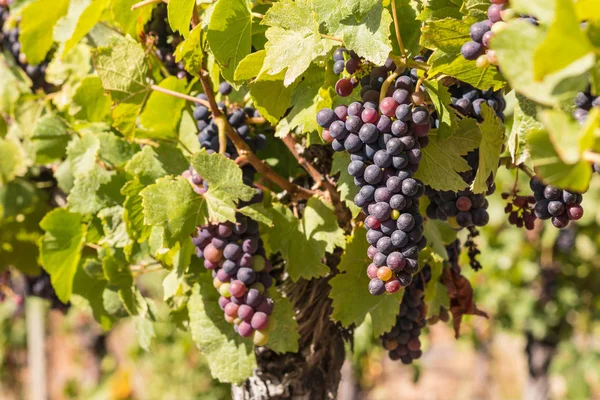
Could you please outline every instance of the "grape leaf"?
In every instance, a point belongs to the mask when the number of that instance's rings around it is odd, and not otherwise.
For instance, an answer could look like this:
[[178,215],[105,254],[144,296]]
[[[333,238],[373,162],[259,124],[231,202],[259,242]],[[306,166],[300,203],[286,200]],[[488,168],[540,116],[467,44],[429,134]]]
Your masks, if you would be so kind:
[[[106,280],[97,279],[85,271],[93,265],[95,268],[101,265],[99,261],[94,259],[89,258],[84,261],[82,260],[74,276],[72,293],[82,297],[89,303],[94,317],[104,329],[109,329],[112,325],[112,318],[105,309],[102,295],[106,287]],[[72,296],[71,300],[77,305],[76,296]]]
[[376,296],[371,295],[368,290],[369,279],[366,273],[366,268],[371,262],[367,255],[368,242],[366,240],[366,230],[362,227],[356,227],[351,237],[347,239],[346,250],[338,267],[340,273],[330,280],[331,291],[329,296],[332,300],[333,311],[331,315],[332,320],[339,322],[344,326],[359,325],[363,322],[367,314],[371,315],[374,335],[378,336],[390,330],[395,324],[404,291],[402,290],[392,295]]
[[284,114],[289,106],[295,85],[285,86],[283,80],[284,73],[282,72],[275,76],[263,74],[255,81],[248,85],[250,93],[256,107],[262,116],[266,118],[271,124],[275,125]]
[[148,352],[150,351],[152,341],[156,336],[153,323],[148,319],[142,316],[134,316],[133,318],[134,326],[136,331],[136,335],[137,341],[141,348]]
[[29,87],[21,80],[16,77],[10,68],[4,55],[0,53],[0,81],[4,83],[0,87],[0,111],[7,113],[11,111],[21,94],[30,92]]
[[57,86],[63,85],[68,79],[75,83],[87,76],[91,70],[91,47],[83,43],[79,43],[67,53],[61,56],[55,54],[47,67],[45,77],[46,81]]
[[262,50],[249,54],[240,61],[235,71],[234,78],[237,81],[248,80],[258,76],[263,67],[264,61],[266,54],[266,50]]
[[234,73],[241,60],[251,52],[252,30],[252,15],[247,0],[219,0],[216,4],[211,15],[207,33],[207,41],[215,58],[221,67],[221,72],[224,78],[230,82],[234,82]]
[[511,0],[511,8],[523,15],[528,15],[532,16],[545,25],[549,23],[554,17],[555,7],[556,1],[554,0],[549,1],[545,0]]
[[199,283],[194,286],[188,302],[189,320],[189,325],[192,337],[201,353],[205,356],[213,377],[223,382],[230,382],[236,384],[240,384],[249,377],[256,366],[256,360],[251,342],[242,338],[233,331],[233,327],[224,320],[223,313],[218,304],[219,294],[213,287],[209,274],[200,274],[198,278]]
[[592,174],[592,170],[588,162],[582,161],[572,164],[567,164],[561,160],[547,131],[543,130],[535,130],[528,133],[528,146],[531,157],[537,171],[546,183],[554,185],[561,188],[581,193],[587,191]]
[[24,151],[17,140],[7,139],[0,139],[0,160],[3,160],[0,164],[0,184],[6,183],[12,180],[17,176],[24,174],[26,171],[26,161]]
[[151,19],[153,8],[148,6],[144,7],[140,7],[132,11],[130,8],[140,0],[111,0],[109,4],[109,11],[112,18],[116,24],[120,27],[124,34],[128,34],[133,37],[137,37],[139,32],[141,32],[145,23]]
[[333,175],[340,174],[338,178],[336,187],[342,198],[349,209],[351,210],[353,217],[356,217],[362,209],[354,204],[354,198],[360,189],[354,184],[353,177],[347,173],[347,168],[350,162],[350,155],[345,152],[336,152],[333,156],[333,160],[330,174]]
[[194,0],[171,0],[168,4],[168,21],[173,31],[178,31],[184,38],[187,37],[190,31],[190,25],[196,1]]
[[458,191],[464,189],[467,185],[458,173],[469,171],[470,168],[463,156],[477,148],[481,141],[481,134],[477,125],[473,119],[465,118],[459,122],[458,129],[453,135],[445,139],[440,139],[434,131],[430,132],[430,142],[428,146],[422,150],[422,157],[419,169],[414,176],[421,180],[426,185],[431,187],[436,190],[451,191]]
[[143,107],[143,102],[145,99],[137,103],[131,103],[123,102],[114,106],[112,110],[113,127],[123,134],[126,137],[131,139],[135,136],[136,124]]
[[432,81],[425,81],[424,85],[431,100],[437,112],[439,123],[439,127],[437,132],[439,139],[444,139],[452,135],[458,126],[458,119],[454,110],[451,106],[452,99],[448,89],[437,81],[430,80]]
[[241,208],[239,212],[249,217],[258,222],[266,225],[270,227],[273,226],[272,216],[269,210],[262,204],[258,203],[259,204],[254,204]]
[[[154,90],[150,95],[139,120],[139,126],[135,136],[156,139],[177,139],[177,127],[181,117],[181,113],[187,102],[183,99],[168,95]],[[170,76],[159,83],[159,87],[181,93],[185,93],[186,89],[186,81],[173,76]]]
[[59,299],[64,303],[68,302],[72,292],[73,282],[81,256],[81,251],[85,243],[85,238],[87,229],[83,222],[80,214],[70,212],[64,209],[57,208],[47,214],[40,223],[40,227],[46,232],[40,241],[40,261],[46,271],[50,274],[52,284]]
[[102,82],[104,89],[110,91],[113,98],[118,101],[122,101],[135,102],[141,98],[143,98],[149,89],[146,79],[146,75],[148,71],[148,66],[146,62],[144,49],[132,39],[127,37],[121,37],[111,41],[109,46],[96,48],[93,52],[93,63],[96,71]]
[[443,262],[441,261],[436,262],[430,261],[429,264],[431,271],[431,277],[425,288],[425,296],[424,300],[427,307],[427,318],[439,315],[441,306],[449,310],[450,307],[450,301],[446,287],[439,281],[443,270]]
[[[273,227],[261,226],[261,234],[265,243],[272,252],[280,252],[286,263],[286,267],[291,279],[296,282],[299,278],[310,279],[326,275],[330,268],[322,262],[326,252],[326,248],[331,247],[327,242],[317,239],[315,235],[322,237],[330,235],[336,236],[338,228],[331,232],[330,227],[323,226],[321,223],[332,218],[322,216],[314,221],[306,221],[306,214],[300,222],[288,208],[277,203],[272,210]],[[309,217],[315,216],[316,211],[309,213]],[[309,205],[313,207],[314,202]]]
[[135,240],[140,243],[146,240],[150,235],[150,227],[144,224],[143,204],[143,200],[139,193],[146,187],[142,184],[136,178],[126,184],[121,191],[123,195],[126,195],[126,199],[123,203],[124,210],[123,217],[128,235],[133,240]]
[[513,163],[518,164],[523,163],[529,156],[526,145],[527,133],[533,130],[543,129],[543,125],[536,119],[537,113],[537,104],[520,94],[517,94],[514,109],[514,119],[511,131],[508,140],[508,148],[510,152]]
[[122,250],[118,249],[107,248],[106,253],[102,259],[102,270],[107,281],[113,285],[125,287],[133,285],[133,277],[129,268],[129,265]]
[[[545,38],[542,30],[525,21],[517,19],[508,23],[507,27],[493,37],[491,44],[495,51],[503,74],[510,84],[516,91],[541,104],[552,106],[562,102],[571,101],[579,91],[584,90],[588,83],[588,79],[583,73],[590,67],[583,65],[573,64],[555,73],[545,76],[543,80],[536,80],[534,76],[534,56],[537,49],[543,42]],[[520,39],[527,36],[525,41]]]
[[129,162],[136,153],[140,151],[140,147],[138,144],[132,143],[110,132],[101,132],[95,135],[99,138],[100,146],[98,153],[99,157],[105,162],[114,167],[120,167]]
[[290,352],[294,353],[298,351],[298,343],[300,336],[298,332],[298,326],[297,322],[294,318],[294,310],[290,300],[282,296],[279,291],[273,289],[269,292],[275,305],[273,312],[269,319],[269,325],[268,330],[269,336],[269,340],[266,346],[277,353],[283,353]]
[[457,232],[446,223],[442,221],[427,219],[424,225],[424,235],[427,240],[427,245],[430,252],[435,254],[444,259],[448,258],[446,246],[456,240]]
[[102,225],[104,233],[104,238],[101,240],[100,245],[105,243],[112,248],[124,248],[130,241],[128,236],[124,219],[124,208],[119,205],[112,207],[103,209],[98,214],[98,216],[102,222]]
[[106,116],[110,113],[111,99],[110,95],[105,93],[104,89],[100,80],[97,76],[87,76],[81,81],[74,94],[69,109],[69,114],[80,120],[86,120],[90,122],[100,122],[105,121]]
[[344,232],[339,226],[333,205],[316,197],[313,197],[308,200],[303,217],[303,229],[307,237],[322,242],[326,242],[326,252],[333,253],[336,247],[344,248],[346,243],[345,239]]
[[67,13],[69,0],[38,0],[29,4],[22,10],[21,15],[19,41],[21,44],[21,50],[26,56],[28,63],[35,65],[40,64],[45,58],[53,43],[53,37],[50,33],[59,19]]
[[92,28],[100,19],[104,11],[108,6],[110,0],[70,0],[68,10],[66,15],[59,19],[54,28],[54,39],[62,44],[60,53],[64,55],[70,51]]
[[126,172],[138,178],[140,183],[144,185],[149,185],[153,183],[158,179],[166,175],[179,175],[189,168],[189,163],[179,148],[169,144],[162,144],[160,147],[154,148],[150,146],[144,146],[140,152],[136,153],[126,165],[125,168]]
[[31,139],[35,150],[37,163],[49,163],[56,159],[61,158],[66,154],[67,145],[71,138],[71,134],[67,130],[65,123],[58,117],[52,114],[47,114],[39,120],[34,129]]
[[[313,61],[324,56],[332,49],[334,42],[328,39],[323,39],[320,34],[318,25],[312,12],[310,0],[284,0],[273,4],[265,16],[262,23],[269,26],[265,34],[268,40],[265,45],[266,55],[263,68],[271,75],[277,75],[287,68],[283,81],[284,86],[288,87],[308,68]],[[295,51],[289,51],[292,44]]]
[[86,214],[92,214],[107,206],[111,205],[112,200],[105,189],[111,187],[111,181],[118,176],[115,171],[108,171],[95,164],[92,169],[83,173],[75,175],[74,184],[67,198],[68,207],[71,211]]
[[482,193],[486,192],[488,188],[486,182],[491,174],[494,178],[498,169],[500,156],[505,140],[505,129],[503,124],[492,109],[486,104],[482,104],[482,116],[484,120],[480,125],[481,139],[481,143],[479,147],[479,162],[477,174],[474,181],[471,186],[472,193]]
[[204,55],[202,43],[202,29],[201,25],[197,25],[190,33],[190,35],[178,45],[174,53],[176,62],[183,62],[186,71],[194,76],[199,77],[199,72],[202,68],[203,55]]

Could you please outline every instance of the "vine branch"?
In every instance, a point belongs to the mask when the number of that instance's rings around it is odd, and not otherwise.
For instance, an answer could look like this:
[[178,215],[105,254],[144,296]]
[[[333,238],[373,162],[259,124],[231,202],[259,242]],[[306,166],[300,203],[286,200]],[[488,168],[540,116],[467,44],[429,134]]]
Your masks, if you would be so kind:
[[407,55],[400,33],[399,26],[397,15],[396,5],[394,0],[391,1],[391,2],[394,25],[396,37],[397,40],[400,48],[400,52],[405,59]]
[[156,3],[164,2],[167,3],[169,2],[166,0],[144,0],[142,1],[141,1],[132,5],[131,7],[131,11],[136,10],[134,9],[140,8],[144,6]]
[[186,100],[200,104],[212,110],[210,103],[208,101],[204,100],[178,92],[163,88],[157,85],[151,85],[151,89],[168,95]]
[[332,40],[338,42],[342,44],[344,43],[342,39],[335,37],[323,34],[320,34],[321,37],[327,39]]
[[263,176],[291,194],[294,198],[307,199],[313,196],[315,192],[294,184],[278,174],[267,164],[255,155],[251,150],[246,142],[238,135],[225,118],[218,107],[214,95],[212,85],[208,76],[208,72],[203,68],[200,72],[200,79],[204,92],[208,99],[209,107],[217,124],[221,119],[224,129],[218,131],[224,131],[236,148],[240,156],[244,156],[253,167]]
[[592,163],[599,164],[600,164],[600,154],[590,151],[585,151],[582,156],[584,160],[585,160]]

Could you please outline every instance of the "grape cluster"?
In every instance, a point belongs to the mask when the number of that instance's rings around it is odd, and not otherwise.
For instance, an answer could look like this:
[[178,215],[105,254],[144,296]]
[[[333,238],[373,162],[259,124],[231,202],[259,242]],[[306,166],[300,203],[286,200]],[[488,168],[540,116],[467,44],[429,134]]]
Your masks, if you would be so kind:
[[8,5],[9,1],[0,1],[0,36],[2,37],[0,48],[10,52],[19,66],[31,80],[33,89],[36,90],[40,88],[46,91],[50,91],[51,87],[45,80],[45,75],[48,64],[48,59],[37,65],[28,64],[25,54],[21,52],[21,44],[19,40],[20,31],[18,26],[13,27],[4,33],[4,24],[8,19],[10,15]]
[[[238,134],[238,135],[244,139],[253,152],[264,149],[267,144],[266,135],[263,133],[253,133],[251,128],[247,123],[247,119],[252,118],[261,118],[260,113],[255,109],[251,107],[240,108],[236,107],[229,110],[224,102],[219,102],[218,106],[223,114],[227,117],[229,123]],[[202,104],[196,104],[193,115],[197,122],[197,127],[199,132],[198,139],[202,147],[210,150],[219,151],[219,129],[211,114],[210,110]],[[223,95],[227,95],[231,93],[232,88],[227,82],[223,82],[219,88],[219,92]],[[237,155],[234,145],[229,138],[227,139],[227,151],[234,159]],[[203,100],[207,100],[207,96],[202,93],[196,97]]]
[[600,107],[600,96],[595,96],[591,94],[591,88],[590,87],[584,92],[580,92],[576,97],[574,102],[576,107],[573,113],[574,118],[581,124],[583,124],[590,110],[594,107]]
[[323,138],[330,143],[335,151],[347,151],[351,154],[348,172],[360,190],[353,200],[366,214],[367,240],[370,244],[368,255],[372,262],[367,269],[367,274],[371,280],[368,287],[371,294],[394,293],[410,284],[413,275],[418,269],[418,254],[426,245],[426,240],[423,236],[423,219],[419,212],[419,199],[424,193],[424,185],[412,177],[418,168],[421,157],[421,148],[428,144],[428,133],[433,123],[432,118],[424,102],[423,93],[414,89],[414,81],[409,75],[400,76],[387,92],[387,96],[378,104],[383,83],[395,67],[379,67],[373,69],[369,76],[369,84],[362,87],[363,102],[354,102],[348,105],[338,106],[335,110],[323,109],[317,113],[317,123],[324,128]]
[[404,293],[396,323],[391,331],[381,336],[381,341],[383,346],[389,353],[389,357],[393,360],[399,360],[405,364],[411,364],[414,360],[419,359],[422,355],[420,336],[422,331],[426,324],[426,306],[424,300],[425,285],[431,278],[431,270],[426,264],[423,269],[406,289]]
[[463,116],[470,117],[476,119],[480,122],[484,121],[481,112],[481,106],[485,103],[493,110],[501,121],[504,121],[504,111],[506,107],[506,102],[501,90],[495,92],[491,89],[483,90],[478,89],[467,83],[459,82],[448,88],[451,95],[451,105]]
[[502,193],[502,198],[509,201],[508,202],[505,208],[505,213],[509,215],[508,220],[511,225],[514,225],[520,228],[524,226],[528,230],[533,230],[536,217],[534,213],[534,208],[536,201],[533,196],[522,196],[515,192],[510,200],[511,194],[507,193]]
[[514,11],[509,8],[509,0],[490,0],[491,4],[488,9],[487,13],[488,19],[473,24],[470,28],[470,35],[471,41],[466,42],[461,49],[461,53],[464,58],[468,60],[476,60],[477,67],[481,68],[485,68],[490,65],[498,65],[497,57],[494,50],[489,49],[491,38],[497,33],[505,29],[509,20],[515,17],[521,18],[535,25],[539,25],[536,19],[528,16],[518,16]]
[[181,42],[182,38],[173,32],[168,22],[167,5],[161,2],[152,12],[152,16],[149,22],[147,22],[144,28],[145,33],[154,39],[156,56],[163,63],[169,74],[174,75],[180,79],[187,79],[191,77],[185,70],[183,62],[176,63],[175,59],[174,52],[178,44]]
[[342,47],[338,47],[334,52],[332,57],[334,62],[333,71],[336,75],[340,75],[345,70],[348,74],[353,75],[357,73],[360,69],[362,65],[363,61],[355,52],[349,51]]
[[582,199],[582,194],[566,191],[550,185],[545,185],[537,178],[535,177],[530,180],[530,187],[533,192],[536,203],[534,209],[535,216],[540,219],[545,220],[551,219],[554,226],[560,229],[565,228],[571,220],[579,220],[583,215],[583,209],[581,205]]

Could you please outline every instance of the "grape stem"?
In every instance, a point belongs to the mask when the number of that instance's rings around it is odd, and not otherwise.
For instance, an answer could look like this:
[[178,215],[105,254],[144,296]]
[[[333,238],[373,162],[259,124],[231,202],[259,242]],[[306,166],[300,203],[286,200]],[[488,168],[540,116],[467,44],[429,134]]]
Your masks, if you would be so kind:
[[224,131],[227,136],[233,143],[239,155],[247,158],[249,163],[263,176],[291,194],[291,196],[300,199],[307,199],[316,194],[314,191],[301,187],[292,183],[275,172],[272,168],[253,153],[246,142],[240,137],[225,118],[218,107],[214,95],[214,93],[207,70],[203,68],[200,72],[200,79],[204,92],[208,99],[209,107],[217,123],[220,118],[224,123],[223,125],[224,129],[219,129],[220,132]]
[[391,2],[394,25],[396,37],[397,40],[399,45],[400,51],[403,57],[406,58],[407,56],[406,50],[403,43],[400,33],[396,7],[395,0],[392,0]]
[[266,123],[266,119],[262,117],[253,117],[251,118],[246,118],[245,123],[248,124],[254,125],[258,125]]
[[256,13],[257,12],[253,12],[250,14],[254,17],[262,19],[264,18],[264,14]]
[[166,0],[145,0],[141,1],[132,5],[131,7],[131,11],[136,10],[134,9],[140,8],[147,5],[157,3],[163,2],[168,3],[168,1]]
[[397,68],[395,72],[393,73],[388,77],[386,79],[383,83],[381,89],[379,101],[381,104],[381,102],[386,96],[389,87],[394,80],[398,77],[400,72],[400,68]]
[[210,104],[208,101],[204,100],[178,92],[163,88],[157,85],[151,85],[151,89],[171,96],[179,98],[199,104],[200,104],[210,109]]
[[582,154],[583,159],[589,162],[597,164],[600,164],[600,155],[599,153],[595,153],[591,151],[584,151],[583,156]]
[[321,37],[327,39],[339,42],[339,43],[343,44],[343,40],[339,38],[323,34],[320,34]]

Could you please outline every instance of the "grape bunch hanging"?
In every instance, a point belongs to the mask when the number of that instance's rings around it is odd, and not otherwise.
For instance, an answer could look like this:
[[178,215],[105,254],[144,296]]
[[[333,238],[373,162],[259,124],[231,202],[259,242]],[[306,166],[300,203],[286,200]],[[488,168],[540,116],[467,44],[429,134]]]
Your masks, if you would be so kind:
[[583,209],[581,205],[583,198],[581,194],[565,190],[549,185],[545,185],[537,178],[535,177],[530,180],[530,187],[533,192],[536,203],[534,207],[534,212],[537,218],[544,220],[551,220],[554,227],[561,229],[566,227],[571,220],[578,220],[582,218],[583,214]]
[[[419,199],[424,193],[424,185],[412,177],[418,168],[421,157],[421,148],[428,144],[428,133],[434,123],[425,102],[422,88],[415,87],[416,76],[405,75],[389,78],[397,68],[389,59],[385,66],[372,68],[360,81],[362,102],[355,102],[332,109],[321,109],[317,115],[317,122],[323,129],[323,138],[332,144],[334,151],[349,151],[351,160],[347,172],[354,177],[354,182],[360,189],[354,200],[355,204],[363,209],[367,229],[368,255],[372,262],[367,269],[367,274],[370,279],[369,292],[374,295],[393,293],[410,284],[413,274],[418,271],[418,254],[427,245],[423,233],[423,219],[419,212]],[[350,95],[345,90],[345,83],[339,84],[345,79],[338,81],[339,95]],[[389,86],[384,90],[384,82],[389,79]],[[386,95],[381,96],[383,89]]]
[[[269,339],[268,329],[270,316],[274,308],[274,304],[268,292],[274,282],[271,275],[272,265],[266,254],[259,232],[259,223],[237,212],[235,223],[228,222],[198,227],[195,235],[192,240],[197,249],[195,254],[204,260],[204,267],[212,272],[214,286],[220,294],[219,305],[223,311],[227,322],[233,324],[234,329],[241,337],[251,337],[257,346],[265,345]],[[253,150],[257,149],[266,139],[265,134],[252,135],[249,126],[245,124],[246,118],[260,117],[256,110],[249,108],[235,108],[229,114],[225,102],[217,104],[232,126],[246,141]],[[193,112],[199,131],[198,137],[201,147],[212,153],[219,149],[219,129],[210,112],[205,106],[198,104]],[[208,183],[191,168],[183,174],[200,196],[208,191]],[[256,171],[251,165],[244,165],[242,169],[244,183],[251,185]],[[240,202],[239,207],[262,202],[263,196],[262,190],[256,188],[256,195],[248,202]],[[237,153],[232,143],[228,139],[226,156],[233,159],[237,158]],[[225,82],[219,89],[221,94],[225,96],[231,93],[231,86]],[[201,94],[197,97],[206,100],[206,96]]]

